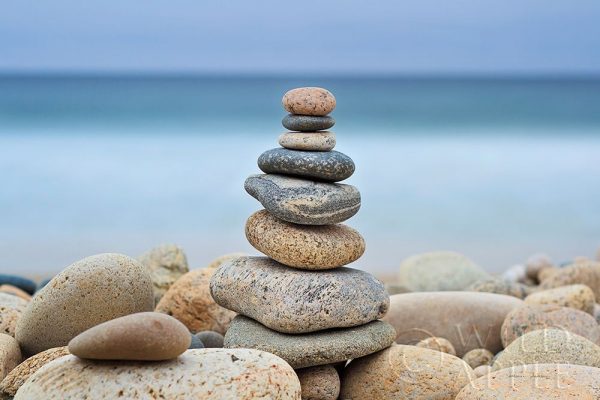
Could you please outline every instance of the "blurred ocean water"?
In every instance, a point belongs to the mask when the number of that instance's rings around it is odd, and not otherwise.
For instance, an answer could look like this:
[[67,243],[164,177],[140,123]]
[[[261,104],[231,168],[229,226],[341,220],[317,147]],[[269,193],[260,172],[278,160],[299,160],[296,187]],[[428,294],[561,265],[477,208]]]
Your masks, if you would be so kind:
[[244,239],[245,218],[261,206],[243,191],[243,182],[248,174],[259,173],[255,160],[262,151],[276,146],[284,112],[279,102],[284,91],[297,86],[317,85],[329,88],[338,98],[336,117],[337,149],[354,158],[358,171],[347,181],[360,189],[364,200],[360,213],[347,222],[361,231],[367,242],[367,253],[355,265],[376,273],[394,272],[402,258],[417,252],[449,248],[463,252],[493,272],[523,260],[532,252],[545,251],[559,262],[578,255],[593,255],[600,241],[600,79],[493,79],[325,78],[61,76],[5,76],[0,78],[0,272],[49,274],[86,255],[110,251],[136,255],[161,242],[175,242],[186,248],[192,267],[200,267],[219,254],[236,251],[254,252]]

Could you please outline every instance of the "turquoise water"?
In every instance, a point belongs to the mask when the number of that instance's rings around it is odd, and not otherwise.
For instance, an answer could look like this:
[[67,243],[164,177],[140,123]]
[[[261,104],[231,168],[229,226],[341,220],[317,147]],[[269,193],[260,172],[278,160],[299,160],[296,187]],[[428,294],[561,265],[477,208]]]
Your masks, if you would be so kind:
[[426,79],[183,77],[5,77],[0,80],[0,271],[40,273],[55,271],[88,254],[117,250],[134,256],[161,242],[179,242],[187,251],[192,266],[198,267],[224,252],[253,251],[244,239],[243,227],[246,217],[260,206],[242,190],[245,176],[257,172],[256,159],[262,151],[277,146],[277,137],[282,131],[280,98],[289,87],[323,85],[335,93],[339,103],[335,112],[338,149],[354,158],[358,171],[348,180],[362,191],[363,209],[348,223],[361,231],[367,240],[367,253],[355,265],[375,272],[393,272],[405,256],[425,250],[452,249],[464,252],[486,268],[496,271],[521,261],[533,252],[544,251],[559,261],[578,255],[593,255],[600,242],[600,79]]

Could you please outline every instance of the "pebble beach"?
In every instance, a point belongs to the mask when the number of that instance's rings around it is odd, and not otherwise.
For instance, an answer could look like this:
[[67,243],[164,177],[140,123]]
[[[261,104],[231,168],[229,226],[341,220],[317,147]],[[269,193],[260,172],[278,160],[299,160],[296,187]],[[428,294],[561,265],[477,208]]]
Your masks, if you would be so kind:
[[442,249],[416,253],[400,261],[395,275],[376,276],[355,266],[369,245],[349,218],[360,219],[361,189],[347,182],[359,165],[335,147],[344,141],[344,132],[334,133],[336,98],[327,88],[303,87],[287,91],[282,98],[284,133],[272,135],[275,148],[265,150],[257,159],[257,171],[243,171],[248,202],[254,202],[256,209],[239,228],[256,253],[228,253],[199,268],[190,268],[185,249],[175,244],[161,244],[140,255],[109,253],[91,255],[75,262],[48,279],[34,280],[14,274],[0,274],[0,399],[187,399],[374,400],[600,399],[600,248],[595,258],[576,255],[564,263],[539,252],[506,270],[492,273],[459,252]]

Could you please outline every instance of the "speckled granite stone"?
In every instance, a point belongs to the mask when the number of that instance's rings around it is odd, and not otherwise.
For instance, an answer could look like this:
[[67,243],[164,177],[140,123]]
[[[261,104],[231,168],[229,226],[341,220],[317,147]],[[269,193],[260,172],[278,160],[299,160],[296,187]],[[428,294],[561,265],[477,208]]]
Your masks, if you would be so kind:
[[531,290],[525,285],[518,282],[514,282],[493,277],[476,281],[463,290],[468,291],[483,292],[507,295],[523,299],[528,295]]
[[456,356],[456,351],[454,347],[450,341],[444,338],[438,337],[430,337],[420,341],[416,345],[417,347],[426,348],[433,350],[439,351],[445,353]]
[[282,147],[294,150],[315,151],[330,151],[336,146],[336,137],[334,132],[326,131],[322,131],[320,132],[288,132],[284,133],[279,136],[278,142]]
[[249,242],[258,250],[275,260],[288,266],[303,269],[315,270],[336,268],[350,263],[358,259],[365,252],[365,241],[357,231],[343,224],[315,226],[293,224],[279,219],[265,210],[261,210],[250,216],[246,224],[246,236]]
[[249,318],[239,315],[232,321],[230,328],[225,336],[225,348],[251,348],[266,351],[277,355],[282,358],[294,368],[303,368],[317,365],[330,364],[367,355],[388,347],[393,343],[395,332],[392,326],[382,321],[374,321],[367,324],[355,327],[342,329],[334,329],[304,334],[290,335],[274,331]]
[[347,179],[354,173],[355,167],[354,163],[351,158],[344,154],[336,151],[322,152],[317,152],[293,150],[282,148],[276,148],[267,151],[261,154],[258,159],[258,165],[261,170],[268,174],[278,174],[299,176],[306,178],[334,182],[338,182]]
[[154,289],[155,305],[159,302],[162,297],[174,282],[189,271],[187,258],[182,248],[172,244],[165,244],[156,247],[138,257],[138,261],[148,268],[153,284]]
[[71,355],[63,357],[44,366],[31,376],[16,393],[15,400],[43,399],[48,400],[79,399],[87,398],[92,399],[223,399],[256,400],[259,393],[263,399],[282,400],[301,400],[301,389],[299,381],[293,369],[281,359],[273,354],[247,349],[195,349],[188,351],[175,360],[148,363],[136,361],[103,362],[83,360]]
[[294,223],[308,225],[326,225],[340,223],[355,215],[359,210],[361,203],[360,193],[354,186],[341,184],[318,182],[303,179],[271,174],[249,176],[245,182],[245,188],[247,192],[258,200],[270,213],[283,220]]
[[7,334],[13,337],[15,336],[15,331],[17,322],[21,317],[29,302],[17,296],[6,293],[0,293],[0,334]]
[[481,348],[479,349],[474,349],[466,353],[462,358],[470,367],[474,369],[480,366],[490,366],[492,362],[494,355],[493,353],[486,349]]
[[594,313],[595,296],[593,292],[587,285],[577,284],[539,291],[531,294],[524,299],[527,304],[551,304],[578,309],[593,315]]
[[596,299],[600,298],[600,262],[587,261],[585,262],[572,264],[566,267],[558,269],[547,277],[544,277],[539,287],[542,290],[575,284],[584,284],[591,288],[595,295]]
[[292,131],[307,132],[312,132],[325,130],[335,126],[335,118],[328,116],[310,116],[287,114],[282,120],[282,125],[287,129]]
[[284,94],[282,101],[285,110],[293,114],[320,116],[325,116],[334,110],[336,105],[336,100],[332,93],[325,89],[317,87],[303,87],[290,90]]
[[337,370],[331,365],[320,365],[296,370],[296,372],[300,381],[302,392],[302,400],[334,400],[338,399],[340,388],[340,379]]
[[224,307],[254,319],[271,329],[285,333],[306,333],[325,329],[357,326],[380,318],[385,315],[389,307],[389,297],[382,283],[366,272],[345,267],[322,271],[305,271],[286,267],[267,257],[241,257],[220,267],[211,278],[210,287],[212,296],[217,303]]
[[0,380],[3,380],[17,365],[21,363],[22,359],[22,355],[19,346],[18,342],[11,336],[4,334],[0,334]]

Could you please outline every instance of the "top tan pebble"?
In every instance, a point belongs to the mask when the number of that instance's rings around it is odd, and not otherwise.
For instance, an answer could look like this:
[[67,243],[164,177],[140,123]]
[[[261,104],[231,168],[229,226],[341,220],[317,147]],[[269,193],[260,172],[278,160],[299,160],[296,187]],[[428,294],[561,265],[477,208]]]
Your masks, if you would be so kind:
[[334,110],[336,105],[336,100],[332,93],[325,89],[316,87],[305,87],[289,90],[283,97],[282,102],[285,110],[292,114],[316,116],[325,116]]

